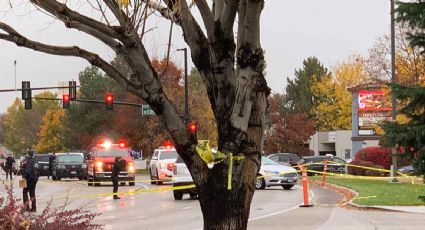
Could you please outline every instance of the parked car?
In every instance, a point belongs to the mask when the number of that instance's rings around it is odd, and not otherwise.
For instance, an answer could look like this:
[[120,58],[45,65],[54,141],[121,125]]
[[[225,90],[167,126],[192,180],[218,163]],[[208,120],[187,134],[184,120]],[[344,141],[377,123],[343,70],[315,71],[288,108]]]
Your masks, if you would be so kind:
[[156,184],[161,185],[165,181],[171,181],[173,174],[174,164],[178,156],[177,152],[175,148],[170,146],[162,147],[155,149],[151,160],[149,165],[149,169],[151,181],[151,184]]
[[408,165],[406,166],[400,167],[398,170],[398,172],[409,175],[414,175],[415,173],[414,169],[412,165]]
[[63,178],[78,178],[79,180],[83,180],[87,178],[86,169],[86,164],[84,160],[84,156],[83,153],[57,153],[56,158],[53,164],[53,173],[52,180],[60,180]]
[[[173,173],[172,178],[173,187],[183,186],[187,185],[191,185],[194,183],[191,175],[186,165],[181,157],[178,157],[174,165]],[[191,198],[195,198],[198,194],[196,188],[192,188],[188,189],[185,189],[173,190],[173,195],[175,200],[182,200],[184,194],[189,194]]]
[[295,169],[291,167],[287,166],[281,165],[270,159],[266,157],[262,156],[261,161],[261,165],[255,185],[256,189],[263,189],[267,187],[274,186],[282,186],[283,189],[288,190],[290,189],[297,183],[298,175]]
[[290,166],[295,166],[299,164],[301,159],[297,154],[291,153],[274,153],[276,154],[271,154],[267,156],[267,157],[276,162],[283,165]]
[[[346,173],[346,168],[345,166],[346,162],[344,159],[334,156],[326,155],[328,156],[307,156],[302,158],[300,162],[302,164],[307,164],[307,169],[310,170],[316,171],[323,172],[324,168],[324,161],[326,160],[328,161],[327,166],[327,172],[336,173]],[[313,172],[308,172],[309,175],[313,175],[315,173]]]

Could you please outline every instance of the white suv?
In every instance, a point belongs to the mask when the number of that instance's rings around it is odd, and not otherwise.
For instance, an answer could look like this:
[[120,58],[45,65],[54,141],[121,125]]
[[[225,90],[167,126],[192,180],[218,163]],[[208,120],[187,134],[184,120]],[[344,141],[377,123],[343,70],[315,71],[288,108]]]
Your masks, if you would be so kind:
[[165,181],[171,181],[173,172],[174,164],[178,156],[177,152],[175,148],[159,147],[161,148],[155,149],[154,153],[150,162],[149,168],[151,181],[151,184],[155,184],[161,185]]
[[[174,187],[189,185],[190,185],[194,184],[192,177],[187,167],[181,157],[178,157],[178,158],[175,163],[174,168],[172,180],[173,186]],[[173,190],[173,195],[175,200],[182,200],[183,196],[185,193],[189,193],[189,194],[191,198],[195,198],[197,196],[197,192],[196,188],[188,188],[190,189],[185,189]]]

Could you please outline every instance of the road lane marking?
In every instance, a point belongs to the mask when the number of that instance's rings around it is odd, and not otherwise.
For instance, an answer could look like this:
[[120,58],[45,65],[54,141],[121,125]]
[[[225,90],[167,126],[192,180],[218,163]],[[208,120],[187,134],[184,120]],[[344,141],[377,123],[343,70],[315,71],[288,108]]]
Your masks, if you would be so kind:
[[192,209],[191,208],[193,207],[191,206],[186,206],[188,207],[183,207],[182,210]]
[[149,216],[147,215],[144,215],[136,217],[128,218],[130,220],[134,220],[143,219]]
[[250,218],[247,220],[249,221],[261,219],[280,214],[290,211],[294,210],[300,207],[298,206],[300,205],[295,205],[297,206],[294,206],[290,208],[279,211],[264,215],[256,217]]

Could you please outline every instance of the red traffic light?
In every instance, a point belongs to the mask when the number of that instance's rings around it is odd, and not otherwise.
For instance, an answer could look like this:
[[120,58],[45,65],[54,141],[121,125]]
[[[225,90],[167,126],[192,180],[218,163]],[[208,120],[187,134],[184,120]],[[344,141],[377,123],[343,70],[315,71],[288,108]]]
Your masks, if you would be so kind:
[[70,98],[68,94],[63,94],[63,101],[64,103],[68,103],[70,100]]
[[63,109],[69,109],[70,105],[70,98],[69,94],[63,94],[63,98],[62,98],[63,100],[62,101]]
[[113,100],[113,95],[112,93],[108,93],[105,95],[106,109],[108,110],[112,110],[113,108],[113,104],[114,98]]
[[113,101],[113,95],[111,93],[107,93],[109,94],[106,94],[106,99],[105,99],[107,103],[112,103]]
[[188,131],[192,134],[193,134],[197,133],[198,129],[198,125],[195,121],[191,121],[190,123],[189,121],[188,127]]

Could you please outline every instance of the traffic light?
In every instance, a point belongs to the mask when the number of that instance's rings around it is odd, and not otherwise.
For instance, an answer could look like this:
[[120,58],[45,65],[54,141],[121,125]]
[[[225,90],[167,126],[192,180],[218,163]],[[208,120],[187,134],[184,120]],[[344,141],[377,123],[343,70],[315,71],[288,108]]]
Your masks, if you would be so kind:
[[22,100],[24,100],[24,107],[27,111],[28,110],[32,108],[32,95],[30,85],[30,81],[22,81]]
[[113,108],[113,95],[112,93],[108,93],[105,95],[106,109],[108,110],[112,110]]
[[198,124],[194,121],[192,121],[188,123],[188,128],[187,126],[189,133],[196,135],[194,134],[197,134],[198,128]]
[[63,105],[63,109],[69,109],[70,105],[70,98],[69,94],[63,94],[63,101],[62,99]]
[[77,100],[76,99],[76,81],[69,81],[69,97],[71,101]]

